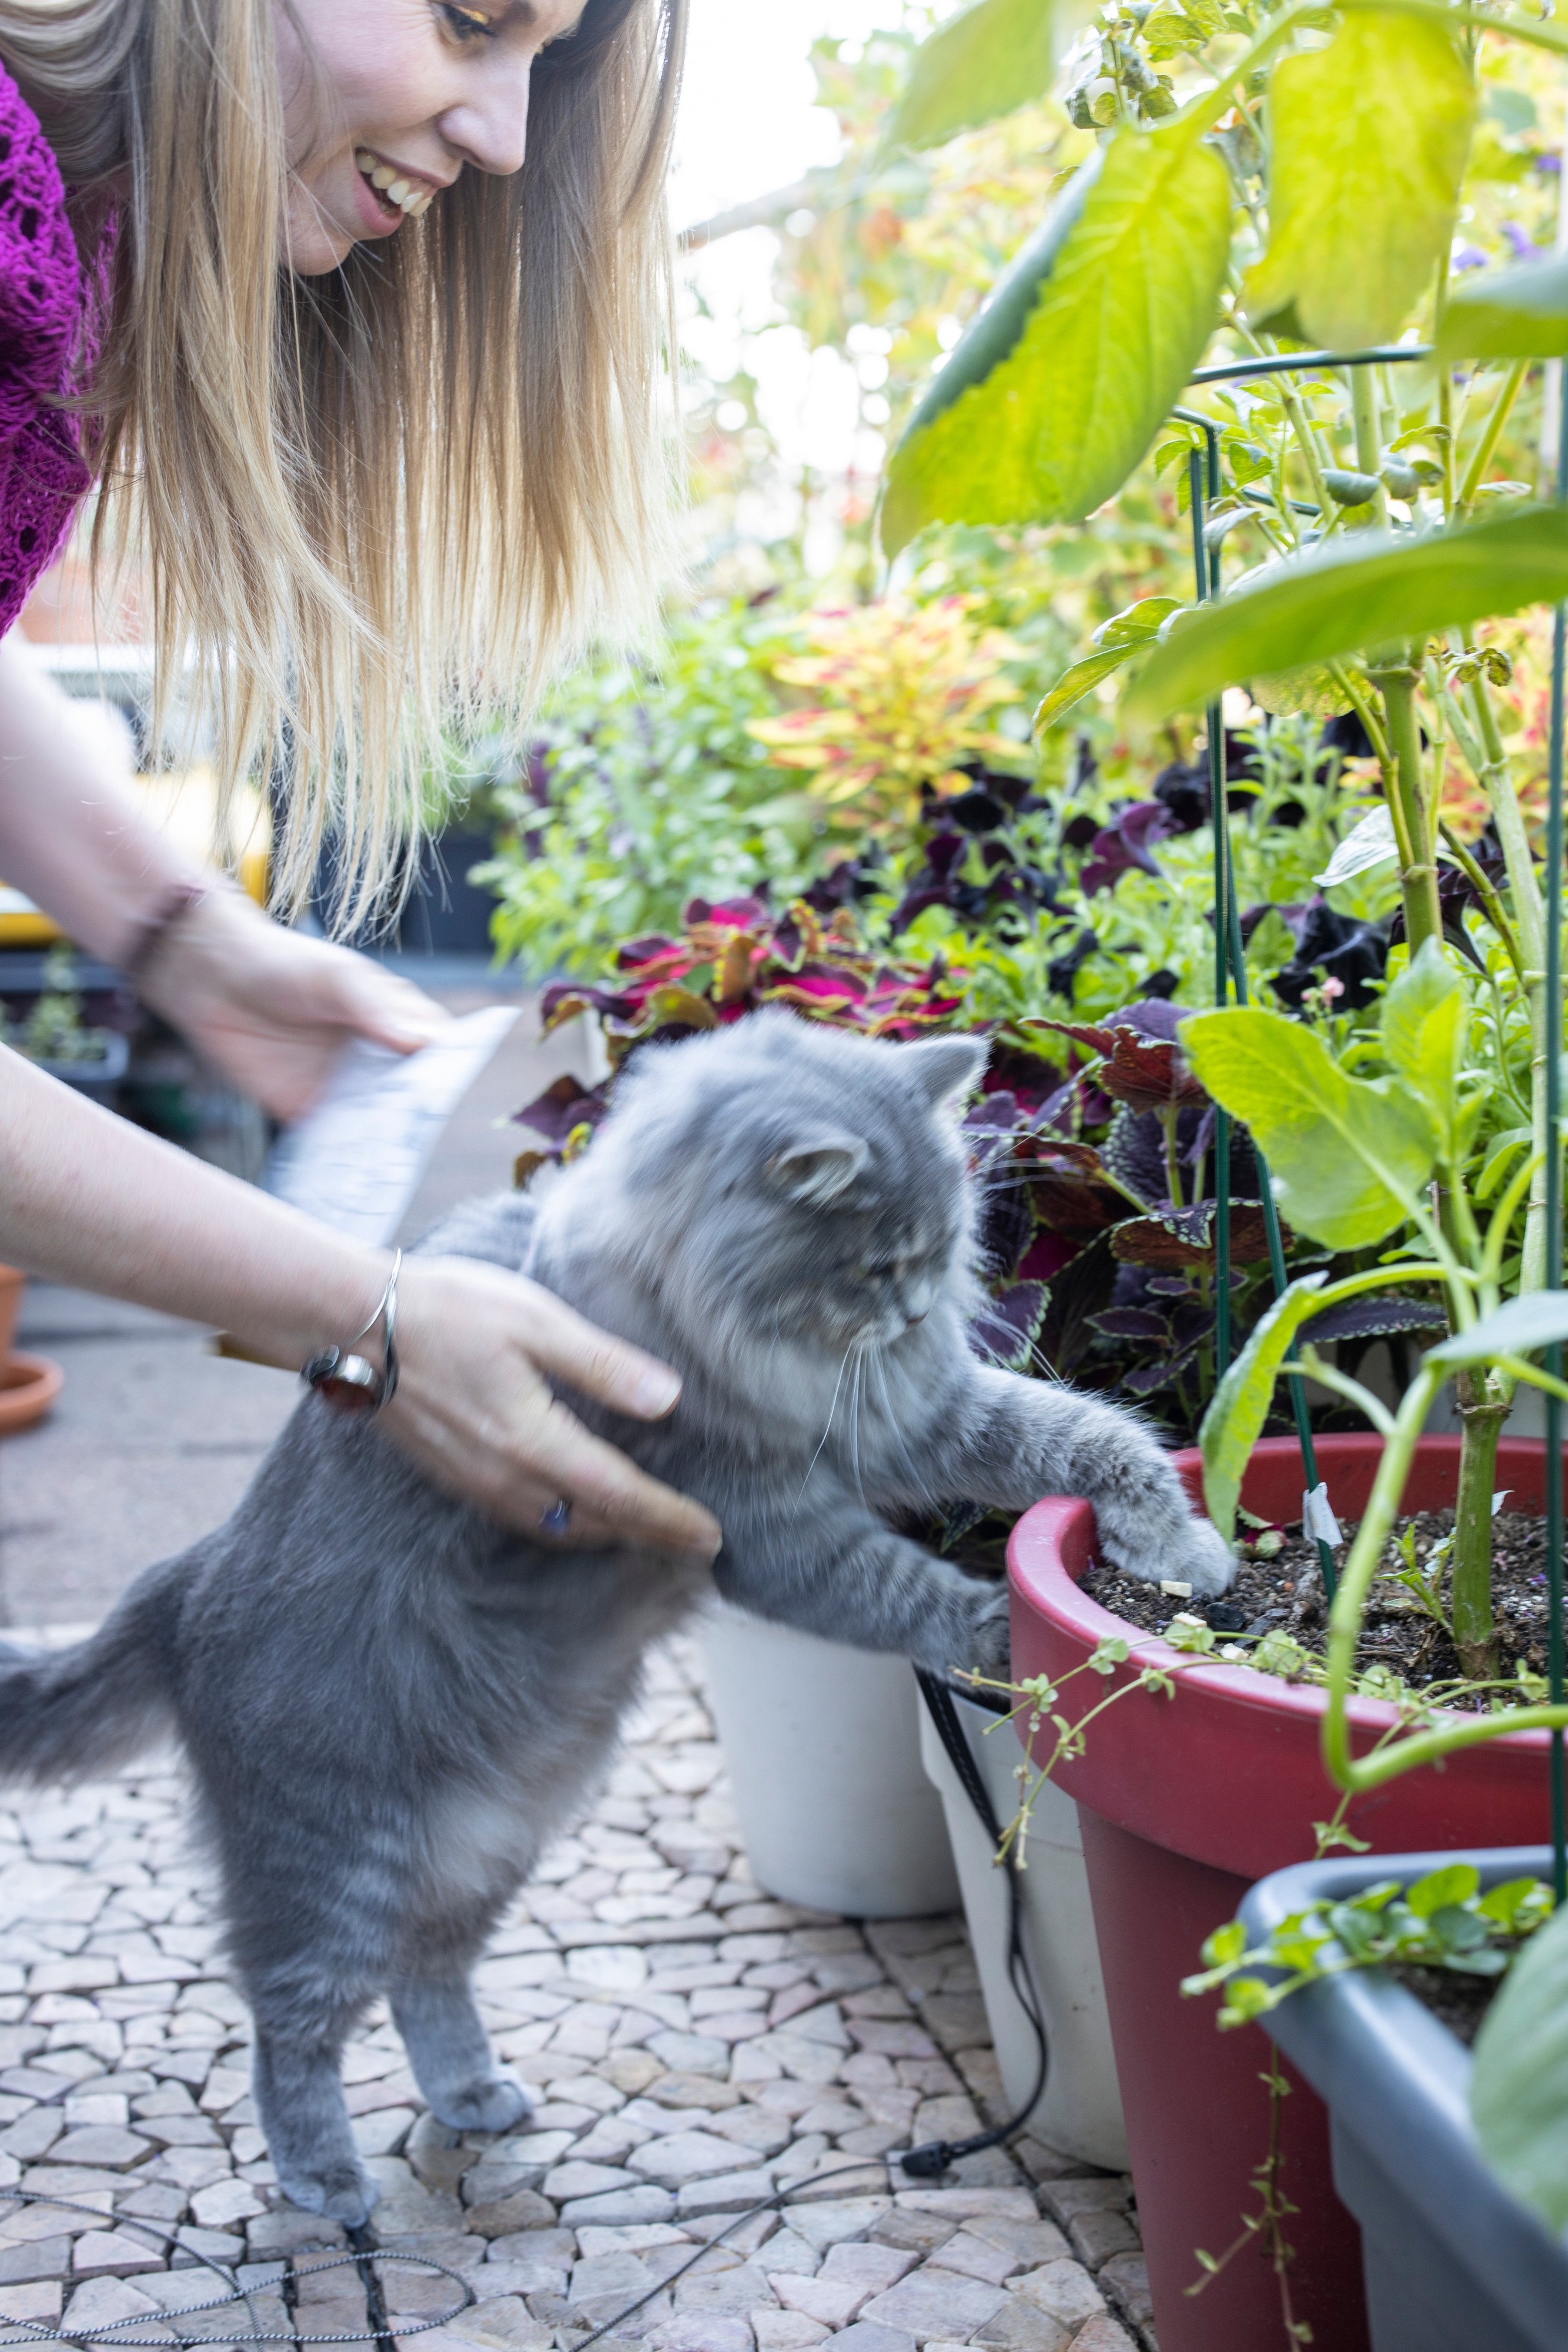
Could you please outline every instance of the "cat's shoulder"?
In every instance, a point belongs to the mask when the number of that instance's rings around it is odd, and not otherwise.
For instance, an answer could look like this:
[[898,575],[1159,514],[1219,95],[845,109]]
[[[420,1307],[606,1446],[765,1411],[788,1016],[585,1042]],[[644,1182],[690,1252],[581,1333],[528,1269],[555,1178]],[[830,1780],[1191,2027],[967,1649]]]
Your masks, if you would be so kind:
[[539,1206],[529,1193],[510,1190],[466,1201],[437,1223],[413,1244],[412,1254],[463,1256],[519,1271],[528,1255]]

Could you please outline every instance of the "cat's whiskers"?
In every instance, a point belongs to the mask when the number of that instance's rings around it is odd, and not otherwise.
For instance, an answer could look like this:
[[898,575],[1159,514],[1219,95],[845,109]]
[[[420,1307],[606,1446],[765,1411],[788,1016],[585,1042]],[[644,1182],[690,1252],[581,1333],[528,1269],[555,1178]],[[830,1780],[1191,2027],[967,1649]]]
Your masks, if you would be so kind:
[[830,1434],[845,1370],[854,1350],[854,1342],[851,1341],[841,1362],[822,1435],[813,1454],[791,1512],[791,1518],[797,1517],[812,1474]]
[[882,1387],[883,1417],[894,1440],[915,1492],[925,1497],[928,1492],[925,1482],[911,1454],[904,1437],[902,1425],[894,1405],[886,1362],[886,1349],[875,1346],[869,1353]]

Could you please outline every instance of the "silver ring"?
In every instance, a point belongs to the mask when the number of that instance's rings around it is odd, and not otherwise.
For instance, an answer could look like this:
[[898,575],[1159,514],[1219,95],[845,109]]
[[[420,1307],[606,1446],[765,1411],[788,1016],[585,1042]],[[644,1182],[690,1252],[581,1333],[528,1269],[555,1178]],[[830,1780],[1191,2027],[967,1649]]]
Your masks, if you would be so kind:
[[563,1534],[570,1526],[571,1515],[571,1506],[565,1498],[555,1501],[541,1516],[540,1525],[542,1531],[552,1534]]

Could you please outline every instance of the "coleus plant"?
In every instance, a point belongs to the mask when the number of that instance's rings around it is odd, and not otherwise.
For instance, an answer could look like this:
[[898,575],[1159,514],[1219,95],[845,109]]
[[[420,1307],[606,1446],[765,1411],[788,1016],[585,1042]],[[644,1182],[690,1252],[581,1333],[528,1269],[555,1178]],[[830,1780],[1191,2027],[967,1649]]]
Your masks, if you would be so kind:
[[[1147,1402],[1174,1431],[1190,1435],[1213,1386],[1215,1215],[1212,1103],[1176,1044],[1184,1009],[1156,997],[1136,1003],[1092,1025],[1036,1019],[995,1042],[982,1092],[964,1120],[983,1202],[978,1244],[990,1297],[973,1336],[977,1349],[1008,1368],[1048,1373]],[[604,986],[560,982],[544,992],[546,1031],[585,1012],[598,1018],[613,1067],[611,1078],[590,1089],[564,1076],[516,1116],[544,1140],[517,1160],[519,1182],[549,1160],[569,1160],[587,1146],[612,1100],[615,1073],[635,1051],[716,1029],[769,1004],[872,1035],[903,1040],[967,1022],[962,972],[944,961],[881,956],[864,947],[848,905],[824,915],[802,901],[778,913],[753,897],[717,904],[694,900],[679,938],[658,935],[625,942]],[[1266,1297],[1265,1239],[1252,1158],[1241,1140],[1233,1153],[1233,1318],[1246,1330]],[[1401,1328],[1398,1305],[1369,1306],[1343,1335],[1361,1344],[1375,1331]]]

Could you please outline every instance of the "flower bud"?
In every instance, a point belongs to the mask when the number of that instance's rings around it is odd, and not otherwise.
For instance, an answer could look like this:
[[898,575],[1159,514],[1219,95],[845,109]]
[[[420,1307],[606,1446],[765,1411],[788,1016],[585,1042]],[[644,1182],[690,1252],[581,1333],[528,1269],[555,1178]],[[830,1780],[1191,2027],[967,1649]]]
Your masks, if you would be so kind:
[[1322,476],[1323,486],[1337,503],[1347,508],[1365,504],[1374,499],[1382,486],[1377,477],[1350,469],[1326,468]]

